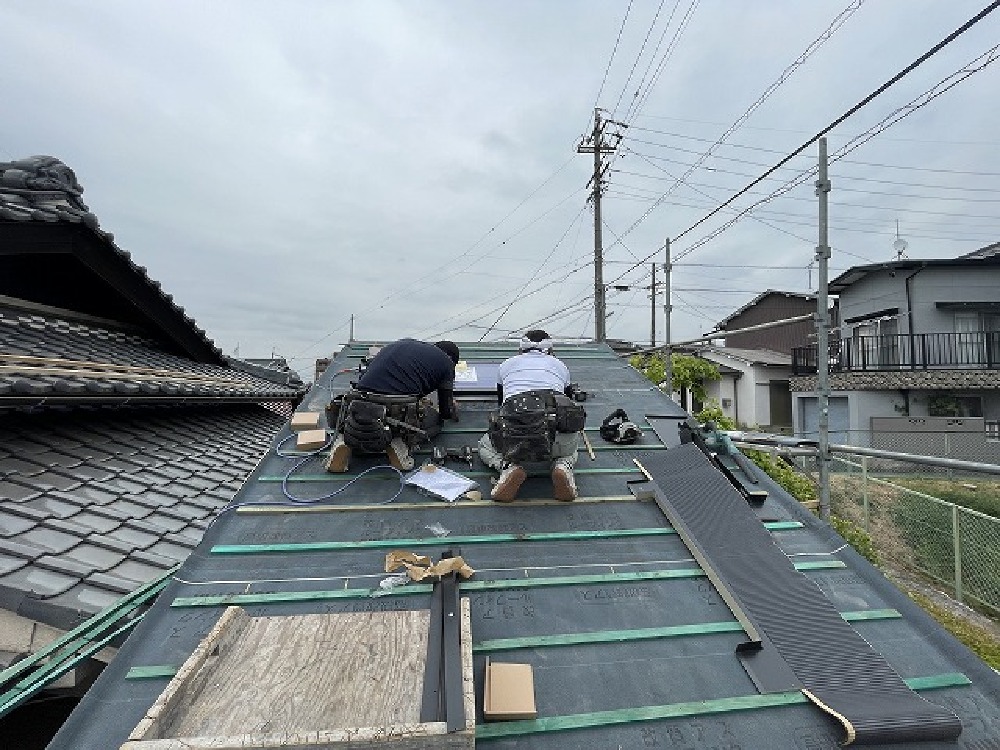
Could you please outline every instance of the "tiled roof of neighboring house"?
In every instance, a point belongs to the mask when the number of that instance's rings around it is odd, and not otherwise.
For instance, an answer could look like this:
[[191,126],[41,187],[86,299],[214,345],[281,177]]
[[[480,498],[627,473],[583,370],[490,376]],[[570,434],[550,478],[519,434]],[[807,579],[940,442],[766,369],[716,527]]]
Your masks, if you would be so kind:
[[953,267],[991,265],[1000,264],[1000,243],[994,243],[967,254],[949,259],[907,259],[856,266],[850,268],[829,282],[829,291],[833,294],[838,294],[870,273],[883,270],[906,270],[932,266],[941,267]]
[[705,351],[743,361],[752,364],[759,364],[769,366],[783,366],[790,367],[792,362],[791,355],[764,349],[748,349],[729,347],[706,346],[700,347],[694,351]]
[[228,503],[261,456],[263,447],[285,419],[255,404],[207,407],[188,406],[121,409],[83,409],[5,415],[0,440],[0,608],[65,630],[184,560],[196,545],[214,513]]
[[68,628],[184,560],[200,538],[211,516],[229,501],[286,418],[275,412],[299,401],[307,390],[298,376],[280,364],[255,364],[227,358],[184,311],[103,231],[80,197],[82,190],[72,170],[50,156],[0,163],[0,544],[0,611],[57,628]]
[[138,333],[110,328],[92,323],[27,312],[7,307],[0,300],[0,405],[39,404],[42,398],[81,403],[128,399],[132,401],[210,399],[218,401],[294,400],[304,391],[301,381],[293,374],[230,360],[228,366],[201,363],[163,350],[162,344]]
[[768,289],[758,295],[715,325],[715,330],[724,330],[727,323],[747,310],[757,304],[767,296],[775,295],[811,301],[815,300],[815,295],[813,294],[790,292]]

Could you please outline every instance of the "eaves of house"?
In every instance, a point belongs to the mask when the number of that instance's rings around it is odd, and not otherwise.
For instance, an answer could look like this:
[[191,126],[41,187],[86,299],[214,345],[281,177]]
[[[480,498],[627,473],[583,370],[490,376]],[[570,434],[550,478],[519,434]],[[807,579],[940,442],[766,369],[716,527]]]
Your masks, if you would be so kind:
[[[830,529],[759,472],[754,478],[768,498],[751,506],[693,444],[679,445],[684,412],[606,346],[579,344],[556,348],[589,398],[585,434],[593,447],[593,459],[582,445],[576,473],[580,496],[573,504],[552,501],[548,477],[528,478],[515,504],[463,498],[451,505],[420,493],[374,456],[354,456],[348,475],[326,475],[324,452],[288,456],[280,447],[292,436],[287,424],[227,510],[211,527],[51,744],[50,750],[121,747],[137,727],[169,729],[154,705],[171,685],[177,686],[218,653],[202,641],[234,606],[267,629],[313,616],[311,628],[362,617],[373,625],[416,621],[434,611],[434,587],[426,582],[388,585],[386,554],[399,549],[438,559],[448,553],[460,554],[476,573],[454,585],[468,604],[476,747],[590,749],[650,747],[831,748],[845,739],[844,727],[797,689],[775,691],[772,685],[787,679],[772,643],[740,657],[752,623],[733,614],[749,603],[784,619],[763,635],[787,642],[804,668],[833,663],[823,681],[867,680],[877,659],[859,664],[823,633],[846,628],[937,711],[959,717],[962,747],[991,747],[1000,731],[1000,677],[940,627]],[[368,659],[346,660],[347,643],[315,637],[315,628],[305,635],[321,688],[304,695],[297,686],[292,655],[273,634],[246,654],[254,666],[232,681],[207,679],[208,691],[180,693],[191,705],[228,707],[206,713],[199,746],[186,734],[168,747],[212,746],[221,730],[250,746],[334,747],[318,744],[321,732],[345,727],[297,726],[294,717],[313,700],[367,707],[390,692],[414,696],[399,720],[417,722],[427,696],[423,665],[407,675],[368,675]],[[496,403],[492,383],[477,379],[516,350],[512,343],[459,344],[479,390],[460,391],[460,423],[447,423],[435,446],[456,449],[476,444]],[[538,719],[485,723],[482,708],[486,659],[531,665]],[[301,407],[321,414],[374,342],[352,342],[337,353]],[[792,573],[795,592],[755,563],[742,565],[733,589],[708,576],[713,559],[754,560],[766,552]],[[618,407],[643,429],[639,441],[628,446],[602,442],[598,425]],[[705,531],[668,522],[653,485],[662,483],[665,497],[687,498],[695,515],[713,519]],[[492,475],[476,459],[473,466],[450,462],[447,467],[477,481],[485,499]],[[880,683],[866,686],[865,709],[877,715],[891,704]],[[405,628],[372,648],[371,658],[415,639]],[[469,747],[467,735],[435,735],[441,744],[410,742],[409,747]],[[233,712],[259,717],[232,727]],[[762,660],[781,673],[761,673]],[[432,689],[431,716],[439,709]]]

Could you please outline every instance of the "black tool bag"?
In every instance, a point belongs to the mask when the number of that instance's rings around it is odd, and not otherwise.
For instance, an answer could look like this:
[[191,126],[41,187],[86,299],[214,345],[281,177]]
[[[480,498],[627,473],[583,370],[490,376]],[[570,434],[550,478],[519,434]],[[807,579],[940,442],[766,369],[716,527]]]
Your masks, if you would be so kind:
[[565,395],[556,393],[553,397],[554,401],[555,424],[557,432],[564,433],[574,433],[584,429],[586,420],[586,411],[580,404]]
[[512,396],[504,401],[500,413],[490,420],[490,439],[494,446],[503,456],[506,462],[517,464],[550,461],[555,428],[554,419],[550,414],[548,393],[533,391]]
[[347,413],[343,426],[343,434],[345,443],[352,448],[365,453],[378,453],[386,450],[392,438],[392,434],[388,425],[385,421],[386,413],[386,406],[358,399],[351,401],[347,409]]

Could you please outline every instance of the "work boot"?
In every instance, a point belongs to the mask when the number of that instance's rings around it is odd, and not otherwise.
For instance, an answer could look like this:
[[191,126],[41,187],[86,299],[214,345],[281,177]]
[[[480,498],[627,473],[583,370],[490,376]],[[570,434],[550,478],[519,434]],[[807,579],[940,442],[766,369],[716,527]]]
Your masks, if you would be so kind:
[[336,473],[347,472],[352,453],[351,447],[346,444],[342,435],[338,435],[332,447],[326,468],[327,472]]
[[396,469],[402,471],[408,471],[413,469],[414,465],[414,461],[405,442],[400,438],[393,438],[387,450],[389,462]]
[[491,492],[492,499],[498,502],[512,502],[516,497],[520,487],[527,477],[527,473],[522,467],[512,464],[504,468]]
[[551,473],[551,477],[553,485],[554,498],[561,501],[572,501],[576,499],[577,495],[577,491],[573,471],[571,467],[562,462],[557,462],[553,467]]

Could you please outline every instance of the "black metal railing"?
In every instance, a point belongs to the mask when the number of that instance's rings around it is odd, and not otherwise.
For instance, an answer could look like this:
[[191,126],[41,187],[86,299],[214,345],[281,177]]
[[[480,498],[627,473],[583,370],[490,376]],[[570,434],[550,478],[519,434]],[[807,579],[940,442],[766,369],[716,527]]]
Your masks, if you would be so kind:
[[[850,372],[949,369],[1000,369],[1000,332],[969,332],[965,333],[941,333],[862,336],[832,341],[829,348],[829,366],[831,372]],[[792,348],[793,375],[815,374],[817,370],[817,346]]]

